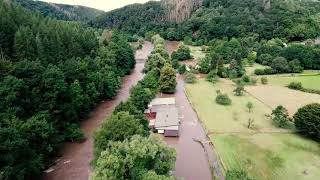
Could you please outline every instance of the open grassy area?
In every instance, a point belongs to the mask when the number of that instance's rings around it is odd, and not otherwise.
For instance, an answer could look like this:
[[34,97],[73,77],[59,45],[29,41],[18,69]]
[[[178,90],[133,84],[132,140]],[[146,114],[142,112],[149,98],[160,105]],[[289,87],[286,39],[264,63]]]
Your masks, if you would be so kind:
[[193,56],[195,60],[199,60],[205,57],[205,53],[202,51],[202,47],[200,46],[187,46],[189,47],[191,51],[191,55]]
[[297,82],[301,82],[304,88],[311,89],[313,89],[320,90],[320,75],[303,75],[305,76],[301,76],[283,77],[271,76],[268,78],[270,83],[271,84],[275,85],[286,86],[290,84],[290,82],[294,82],[293,81]]
[[[189,98],[206,128],[215,147],[223,162],[223,165],[228,169],[244,169],[253,177],[257,179],[305,179],[316,180],[320,175],[320,149],[319,144],[313,141],[305,139],[293,133],[289,130],[280,129],[273,126],[270,119],[265,115],[271,113],[271,108],[248,94],[240,97],[234,96],[232,92],[234,88],[233,84],[227,80],[222,80],[214,85],[201,79],[195,84],[187,84],[185,88]],[[216,104],[215,100],[216,94],[216,90],[221,90],[222,93],[227,93],[232,100],[232,106],[224,106]],[[253,103],[254,108],[252,113],[247,112],[246,105],[249,101]],[[252,129],[247,128],[248,118],[254,118],[254,125]]]

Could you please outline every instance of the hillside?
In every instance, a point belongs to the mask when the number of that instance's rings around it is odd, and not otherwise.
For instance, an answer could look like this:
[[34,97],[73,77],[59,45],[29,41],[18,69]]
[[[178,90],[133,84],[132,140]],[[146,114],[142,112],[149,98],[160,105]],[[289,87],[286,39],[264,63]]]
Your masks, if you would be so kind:
[[100,16],[95,20],[91,22],[92,25],[103,28],[117,28],[130,33],[142,35],[148,31],[155,31],[159,33],[167,39],[174,40],[181,40],[185,38],[192,38],[201,42],[200,43],[208,42],[214,38],[252,36],[261,39],[284,38],[290,41],[299,41],[312,38],[319,36],[320,28],[320,3],[316,1],[303,0],[305,1],[292,0],[288,1],[284,0],[186,0],[177,0],[173,1],[163,0],[160,2],[152,2],[127,6],[104,14]]
[[45,16],[47,16],[58,19],[59,20],[64,20],[81,21],[86,22],[91,20],[95,18],[99,15],[104,13],[104,11],[98,10],[96,9],[83,6],[77,6],[61,4],[49,3],[40,1],[26,0],[13,0],[13,1],[18,3],[25,8],[28,9],[32,11],[36,11]]

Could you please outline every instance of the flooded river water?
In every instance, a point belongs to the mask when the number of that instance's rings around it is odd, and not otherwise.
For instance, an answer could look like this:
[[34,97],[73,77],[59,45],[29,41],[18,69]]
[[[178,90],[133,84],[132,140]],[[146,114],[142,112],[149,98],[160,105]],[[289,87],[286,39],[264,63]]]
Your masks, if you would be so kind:
[[[141,72],[144,66],[144,62],[150,54],[153,48],[152,44],[150,42],[146,42],[142,49],[137,51],[135,56],[137,63],[135,68],[131,75],[124,77],[122,86],[117,97],[113,100],[103,102],[95,108],[88,119],[81,123],[81,127],[87,139],[82,143],[66,143],[61,151],[61,156],[56,162],[56,164],[47,170],[43,177],[44,180],[88,180],[90,175],[91,170],[90,163],[93,158],[93,133],[100,126],[107,116],[111,114],[114,109],[121,101],[125,101],[129,96],[130,88],[136,84],[144,76]],[[186,180],[209,180],[213,179],[211,169],[213,168],[218,179],[223,179],[223,175],[220,169],[213,150],[209,143],[204,130],[198,120],[197,116],[188,100],[184,90],[184,84],[183,77],[178,75],[177,80],[178,82],[176,94],[169,96],[174,96],[179,110],[179,118],[181,119],[180,136],[179,138],[163,138],[166,142],[177,150],[177,157],[174,175],[178,177],[181,177]],[[178,47],[179,42],[167,42],[166,47],[170,54]],[[194,140],[198,140],[205,143],[202,145]]]
[[144,66],[145,61],[151,52],[153,48],[153,46],[150,42],[146,42],[143,47],[143,49],[137,51],[135,56],[137,63],[131,75],[124,77],[123,80],[122,86],[117,96],[114,100],[110,100],[103,102],[94,109],[89,118],[81,123],[81,128],[84,133],[86,137],[86,141],[82,143],[66,143],[60,153],[62,156],[56,162],[56,164],[47,170],[42,179],[47,180],[88,180],[91,170],[90,163],[93,158],[93,134],[96,129],[100,127],[100,126],[107,116],[111,114],[114,109],[121,101],[125,101],[129,96],[130,88],[143,78],[142,70]]

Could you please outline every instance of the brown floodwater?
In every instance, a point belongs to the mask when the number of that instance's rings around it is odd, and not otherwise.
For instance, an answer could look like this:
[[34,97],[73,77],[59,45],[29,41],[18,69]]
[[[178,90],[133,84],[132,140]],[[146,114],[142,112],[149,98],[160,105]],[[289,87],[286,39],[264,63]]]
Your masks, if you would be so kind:
[[165,47],[169,54],[171,55],[173,52],[174,51],[178,49],[180,42],[178,41],[166,41],[165,43]]
[[130,88],[143,78],[143,74],[141,73],[143,69],[145,61],[153,49],[153,45],[149,42],[145,42],[143,49],[137,51],[135,56],[137,63],[131,75],[129,75],[123,78],[122,86],[117,96],[114,100],[110,100],[102,102],[93,110],[88,119],[83,121],[81,124],[81,128],[84,133],[86,137],[86,141],[82,143],[66,143],[61,150],[60,153],[62,156],[56,160],[56,164],[48,169],[44,173],[42,180],[88,180],[90,175],[91,169],[90,163],[93,158],[93,135],[95,130],[98,129],[105,119],[105,118],[111,114],[114,109],[121,101],[125,101],[129,96]]
[[[212,180],[213,178],[211,169],[214,169],[214,172],[218,179],[224,179],[223,174],[220,170],[219,164],[211,145],[208,143],[209,141],[203,128],[201,124],[198,119],[197,115],[193,109],[186,96],[184,89],[184,81],[182,76],[178,75],[177,80],[178,82],[176,92],[174,95],[158,95],[161,97],[175,97],[177,106],[179,113],[179,119],[181,120],[180,131],[180,136],[177,138],[165,137],[164,139],[167,143],[175,148],[177,152],[177,158],[175,166],[174,175],[177,177],[181,177],[186,180]],[[196,141],[203,141],[204,147],[198,142]]]

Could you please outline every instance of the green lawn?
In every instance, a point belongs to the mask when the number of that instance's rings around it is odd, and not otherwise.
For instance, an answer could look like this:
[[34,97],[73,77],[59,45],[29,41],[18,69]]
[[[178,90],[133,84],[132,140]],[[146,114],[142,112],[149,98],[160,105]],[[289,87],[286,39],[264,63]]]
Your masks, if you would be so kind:
[[320,90],[320,75],[306,75],[302,76],[298,76],[286,77],[282,77],[272,76],[268,77],[270,84],[283,86],[287,86],[291,82],[295,81],[296,82],[301,82],[304,88],[311,89],[313,89]]
[[[273,126],[270,119],[264,115],[271,113],[271,110],[261,102],[248,95],[237,97],[233,95],[233,85],[230,81],[222,80],[218,83],[214,85],[201,79],[195,84],[187,84],[185,88],[189,98],[197,112],[210,134],[210,137],[218,153],[227,169],[244,169],[253,177],[257,179],[281,179],[285,180],[290,179],[305,179],[316,180],[320,175],[320,149],[319,144],[313,141],[305,139],[295,134],[291,134],[290,130],[285,130],[277,128]],[[232,100],[232,106],[222,106],[215,103],[216,91],[219,89],[223,93],[227,93]],[[253,112],[249,113],[246,109],[246,103],[249,101],[254,104]],[[254,119],[254,127],[251,129],[246,128],[249,117]]]

